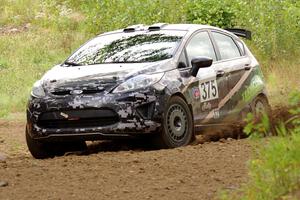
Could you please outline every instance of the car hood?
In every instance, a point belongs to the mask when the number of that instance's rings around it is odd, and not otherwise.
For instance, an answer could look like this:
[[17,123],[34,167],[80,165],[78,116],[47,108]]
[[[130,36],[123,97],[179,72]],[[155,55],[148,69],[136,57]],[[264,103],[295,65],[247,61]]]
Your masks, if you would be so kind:
[[41,80],[44,86],[46,87],[53,84],[59,84],[72,82],[93,81],[93,80],[97,81],[114,80],[118,82],[129,78],[139,74],[143,74],[161,72],[168,70],[171,66],[172,61],[169,59],[161,61],[149,63],[131,63],[109,64],[104,64],[84,66],[76,66],[66,67],[59,65],[55,66],[44,75]]

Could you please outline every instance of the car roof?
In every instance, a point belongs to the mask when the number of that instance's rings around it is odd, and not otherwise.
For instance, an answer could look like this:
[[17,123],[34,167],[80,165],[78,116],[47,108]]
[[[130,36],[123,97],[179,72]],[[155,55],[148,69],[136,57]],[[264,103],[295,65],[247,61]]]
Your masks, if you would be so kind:
[[198,29],[217,28],[215,27],[210,26],[206,25],[194,24],[167,24],[160,29],[162,30],[179,30],[188,31]]
[[131,29],[133,31],[129,31],[127,32],[141,31],[145,31],[152,27],[155,28],[157,28],[157,30],[176,31],[182,31],[193,32],[197,30],[204,29],[212,29],[221,31],[231,35],[232,36],[236,38],[238,38],[237,36],[230,32],[223,29],[212,26],[199,24],[175,24],[159,23],[155,23],[157,24],[147,25],[141,24],[133,25],[123,28],[125,29],[114,30],[116,31],[106,32],[99,35],[105,35],[117,33],[121,33],[127,30]]

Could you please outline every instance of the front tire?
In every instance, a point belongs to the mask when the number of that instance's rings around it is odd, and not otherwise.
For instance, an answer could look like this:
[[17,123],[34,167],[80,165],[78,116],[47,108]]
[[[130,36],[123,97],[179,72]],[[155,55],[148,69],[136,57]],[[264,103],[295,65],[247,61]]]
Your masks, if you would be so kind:
[[157,142],[161,148],[174,148],[187,145],[191,143],[194,138],[194,127],[193,118],[190,110],[186,102],[180,97],[176,96],[171,98],[167,105],[164,115],[162,130],[158,137]]
[[37,159],[41,159],[50,158],[55,156],[55,154],[54,152],[50,150],[50,145],[49,143],[45,143],[38,141],[34,139],[30,136],[27,127],[25,133],[27,145],[28,149],[33,157]]
[[63,156],[66,152],[77,151],[83,151],[87,149],[87,145],[84,141],[80,141],[60,142],[43,142],[33,139],[30,135],[27,128],[26,129],[26,140],[28,148],[33,157],[37,159],[41,159],[52,158],[56,156]]

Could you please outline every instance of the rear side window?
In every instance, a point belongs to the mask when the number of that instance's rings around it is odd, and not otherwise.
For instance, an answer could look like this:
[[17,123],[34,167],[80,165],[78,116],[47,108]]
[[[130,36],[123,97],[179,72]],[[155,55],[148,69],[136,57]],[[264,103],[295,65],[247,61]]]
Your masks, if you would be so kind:
[[211,41],[209,36],[207,32],[199,32],[201,33],[197,33],[189,42],[186,48],[188,59],[190,63],[192,59],[199,56],[206,56],[212,58],[215,62],[216,58],[216,55]]
[[244,56],[245,54],[245,50],[244,46],[242,42],[237,40],[236,43],[237,41],[238,46],[239,46],[241,51],[241,55]]
[[239,57],[241,56],[240,52],[237,46],[231,37],[228,36],[220,33],[214,32],[212,32],[212,34],[219,49],[221,57],[221,60],[230,59],[234,58]]

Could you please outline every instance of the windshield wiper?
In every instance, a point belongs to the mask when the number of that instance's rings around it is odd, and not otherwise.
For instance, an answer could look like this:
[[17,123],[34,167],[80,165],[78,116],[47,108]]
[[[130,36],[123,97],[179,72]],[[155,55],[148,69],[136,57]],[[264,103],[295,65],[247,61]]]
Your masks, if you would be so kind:
[[65,65],[74,66],[83,66],[81,64],[73,62],[65,61],[67,62],[64,62]]

